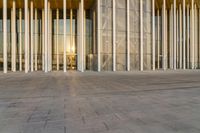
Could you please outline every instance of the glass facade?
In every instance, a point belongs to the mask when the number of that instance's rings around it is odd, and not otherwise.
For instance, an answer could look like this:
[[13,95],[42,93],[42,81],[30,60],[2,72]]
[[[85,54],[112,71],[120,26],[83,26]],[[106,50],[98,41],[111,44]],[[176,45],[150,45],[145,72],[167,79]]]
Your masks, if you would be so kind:
[[[172,1],[162,0],[82,0],[78,0],[72,1],[68,0],[59,0],[56,2],[52,0],[43,0],[39,3],[35,1],[28,0],[28,12],[25,11],[25,0],[3,0],[0,4],[0,71],[5,71],[5,62],[7,62],[7,71],[23,71],[27,69],[37,71],[44,71],[48,68],[48,71],[57,71],[65,69],[65,58],[66,60],[66,69],[83,71],[87,70],[94,71],[127,71],[159,69],[181,69],[190,68],[194,69],[200,67],[200,43],[199,39],[200,33],[200,17],[199,3],[190,1],[176,3],[175,6]],[[3,12],[6,11],[7,36],[4,38],[3,23],[4,17]],[[66,10],[65,11],[62,3],[66,1]],[[25,32],[26,23],[28,27],[27,36]],[[64,20],[64,11],[66,12],[66,23]],[[28,13],[28,18],[25,22],[25,14]],[[66,35],[64,32],[64,23],[66,26]],[[45,11],[45,1],[48,3]],[[6,46],[4,43],[4,39],[7,39]],[[4,44],[8,50],[4,51]],[[3,8],[6,1],[6,10]],[[28,63],[28,67],[26,67],[26,60]],[[8,58],[3,58],[6,54]],[[63,49],[66,45],[66,50]],[[45,30],[46,25],[48,29]],[[45,38],[47,34],[47,41]],[[27,50],[25,46],[29,47]],[[28,39],[27,43],[24,42]],[[31,8],[31,2],[33,5]],[[25,56],[27,52],[27,57]]]

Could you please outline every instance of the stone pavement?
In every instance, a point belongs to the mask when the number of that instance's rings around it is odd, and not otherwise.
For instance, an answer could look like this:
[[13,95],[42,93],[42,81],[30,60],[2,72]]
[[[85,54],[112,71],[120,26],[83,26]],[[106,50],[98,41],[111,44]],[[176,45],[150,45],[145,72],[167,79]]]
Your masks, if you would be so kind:
[[196,70],[160,71],[153,72],[149,71],[143,72],[103,72],[99,73],[95,72],[88,72],[82,73],[71,71],[66,73],[60,72],[53,72],[49,73],[37,72],[27,74],[21,73],[10,73],[6,74],[0,73],[0,133],[200,133],[200,71]]

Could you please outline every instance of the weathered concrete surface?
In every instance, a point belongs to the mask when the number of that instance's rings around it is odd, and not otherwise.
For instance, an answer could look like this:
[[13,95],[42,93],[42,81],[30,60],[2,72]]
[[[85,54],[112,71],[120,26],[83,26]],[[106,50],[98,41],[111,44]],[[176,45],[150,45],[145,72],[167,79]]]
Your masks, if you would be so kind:
[[53,72],[46,74],[42,72],[36,72],[25,75],[24,73],[12,73],[6,74],[0,73],[0,133],[200,133],[200,71],[191,71],[187,71],[145,72],[104,72],[100,73],[92,72],[81,73],[77,72],[70,72],[66,73],[60,72]]

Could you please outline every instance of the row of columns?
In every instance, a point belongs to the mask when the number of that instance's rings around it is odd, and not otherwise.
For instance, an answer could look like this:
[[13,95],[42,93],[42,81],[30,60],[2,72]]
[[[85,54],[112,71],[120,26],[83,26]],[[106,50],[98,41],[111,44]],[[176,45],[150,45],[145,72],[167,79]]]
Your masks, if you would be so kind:
[[[187,11],[185,0],[183,0],[183,5],[179,7],[179,16],[177,10],[176,0],[174,0],[173,6],[171,4],[170,17],[170,26],[174,28],[169,31],[174,33],[169,36],[173,41],[170,41],[170,58],[169,56],[170,64],[170,68],[177,69],[177,61],[179,57],[180,63],[180,68],[185,69],[191,67],[193,70],[195,67],[195,45],[194,47],[195,39],[195,18],[196,4],[194,8],[194,0],[192,0],[192,5],[190,10],[191,16],[189,21],[189,5],[187,5]],[[42,46],[43,44],[43,69],[46,73],[52,69],[50,64],[52,59],[51,55],[51,30],[49,31],[52,27],[51,21],[48,20],[53,16],[51,16],[50,3],[48,3],[48,0],[43,0],[45,1],[42,21],[43,23],[43,34],[44,36]],[[33,1],[31,1],[31,14],[30,12],[31,17],[30,22],[31,26],[30,30],[31,36],[31,55],[31,63],[29,63],[29,19],[28,0],[24,0],[25,5],[24,9],[25,13],[25,72],[27,73],[30,67],[33,72],[34,56],[33,45],[35,45],[35,53],[37,53],[37,41],[35,43],[34,40],[37,40],[37,36],[33,37],[33,11]],[[81,0],[79,7],[79,19],[84,21],[79,21],[80,35],[80,42],[78,48],[78,70],[84,72],[84,58],[85,54],[84,47],[85,49],[84,38],[84,26],[85,28],[84,19],[84,4],[83,0]],[[166,0],[163,0],[162,13],[162,55],[163,53],[162,60],[163,68],[165,71],[168,67],[167,59],[168,61],[167,36],[167,21]],[[7,73],[7,0],[3,0],[3,47],[4,73]],[[100,0],[97,0],[97,49],[98,71],[101,71],[101,20],[101,11]],[[12,22],[12,71],[16,71],[16,55],[15,51],[16,41],[16,36],[15,32],[16,22],[15,24],[16,18],[15,16],[16,12],[16,5],[15,0],[13,0],[12,17],[11,16]],[[156,66],[156,53],[155,46],[156,48],[155,33],[155,0],[152,0],[152,70],[155,70]],[[140,70],[143,71],[144,69],[143,60],[143,47],[144,43],[143,39],[143,22],[143,0],[140,0]],[[111,3],[113,4],[113,71],[116,71],[116,8],[116,4],[115,0]],[[129,6],[130,0],[127,0],[127,71],[130,71],[130,19]],[[63,21],[64,35],[64,44],[63,63],[64,61],[63,71],[67,72],[66,51],[66,0],[63,0],[63,15],[64,23]],[[157,52],[158,56],[157,61],[158,62],[157,66],[158,70],[160,66],[160,38],[159,32],[160,34],[160,21],[161,20],[157,19],[158,40],[157,45],[158,49]],[[21,24],[22,15],[22,11],[20,8],[19,12],[20,24],[20,47],[19,52],[22,53],[22,44],[21,33],[22,29]],[[57,36],[56,44],[57,60],[57,70],[59,70],[58,38]],[[59,10],[56,11],[57,34],[58,36],[59,22],[58,23],[59,16]],[[178,30],[180,30],[179,38],[180,38],[179,42],[183,42],[182,43],[179,48],[179,56],[177,54],[178,49],[177,45],[178,37]],[[35,70],[37,70],[37,54],[35,54]],[[20,72],[22,69],[22,58],[20,53]],[[190,57],[187,62],[191,62],[191,65],[186,65],[186,57]],[[37,9],[35,9],[35,22],[37,22]],[[35,32],[38,33],[37,23],[35,23]],[[160,16],[161,12],[157,9],[157,15]],[[187,31],[186,28],[186,10],[187,12]],[[178,17],[182,18],[179,24],[177,19]],[[178,29],[178,24],[180,26]],[[189,28],[190,24],[192,26]]]
[[[195,69],[199,66],[194,62],[198,63],[200,60],[197,60],[200,55],[200,52],[198,48],[198,36],[198,26],[197,22],[200,22],[200,18],[198,18],[196,5],[193,0],[191,2],[191,8],[189,4],[186,5],[186,1],[184,0],[182,4],[177,5],[177,4],[176,0],[174,0],[173,4],[171,4],[171,8],[169,10],[169,17],[167,17],[166,0],[163,0],[162,15],[162,66],[165,71],[168,67],[167,60],[169,60],[169,68],[176,70],[177,69]],[[157,67],[159,70],[160,66],[160,53],[161,55],[160,48],[160,39],[161,41],[160,34],[160,21],[159,17],[160,15],[160,11],[158,8],[157,13],[158,18],[157,21],[157,34],[158,32],[157,41],[158,39],[157,46],[157,50],[158,48],[157,55]],[[168,21],[167,18],[169,18],[169,31],[166,29]],[[169,40],[169,50],[168,49],[166,45],[167,41],[167,37]],[[155,32],[155,27],[153,25],[153,37]],[[153,46],[155,46],[155,43],[153,39]],[[169,57],[167,52],[168,50],[169,52]],[[166,36],[169,35],[169,38]],[[199,27],[200,29],[200,25],[199,23]],[[154,53],[153,54],[155,57]]]
[[[24,41],[24,51],[25,54],[24,59],[25,65],[24,63],[25,73],[27,73],[30,71],[38,70],[38,59],[37,55],[38,51],[38,38],[37,34],[39,33],[38,28],[38,12],[36,8],[34,11],[33,1],[30,1],[30,36],[29,33],[29,11],[28,6],[29,0],[24,0],[24,20],[25,28],[24,39],[22,41],[22,9],[19,9],[19,69],[21,72],[23,68],[22,49],[22,42]],[[42,70],[47,72],[52,70],[52,33],[52,21],[51,22],[52,16],[52,12],[50,8],[50,3],[48,0],[44,0],[44,10],[42,10],[42,66]],[[11,31],[12,35],[11,48],[11,69],[14,73],[16,70],[16,2],[17,1],[13,0],[11,12]],[[7,0],[3,0],[3,70],[6,74],[8,70],[7,57],[7,37],[8,39],[7,32]],[[64,36],[63,41],[64,46],[63,61],[63,71],[66,72],[67,70],[67,64],[66,53],[67,49],[66,45],[67,45],[66,35],[67,31],[66,30],[67,16],[66,12],[67,12],[66,0],[63,0],[63,32]],[[82,64],[79,70],[83,72],[84,70],[83,62],[84,58],[84,52],[83,48],[84,42],[84,27],[83,23],[84,15],[84,2],[85,1],[81,0],[80,4],[81,20],[83,20],[78,22],[81,24],[81,34],[80,38],[82,47],[79,48],[82,50],[81,56],[80,54]],[[56,31],[57,35],[56,40],[56,55],[57,53],[56,59],[57,64],[56,69],[59,70],[59,46],[58,42],[59,42],[58,36],[59,28],[59,8],[56,11]],[[73,12],[71,9],[70,13],[71,15],[71,19],[70,23],[71,27],[70,31],[72,35],[72,18]],[[34,18],[34,13],[35,11],[35,21]],[[71,36],[70,40],[73,41]],[[30,40],[30,45],[28,44]]]

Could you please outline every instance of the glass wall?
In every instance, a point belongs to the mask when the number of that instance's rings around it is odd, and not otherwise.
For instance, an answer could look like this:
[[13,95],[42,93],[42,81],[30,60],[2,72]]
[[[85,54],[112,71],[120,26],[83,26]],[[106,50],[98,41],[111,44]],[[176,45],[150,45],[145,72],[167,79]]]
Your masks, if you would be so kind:
[[101,59],[101,70],[104,71],[112,71],[113,62],[112,49],[112,37],[113,39],[112,30],[112,21],[113,23],[112,17],[113,19],[112,10],[112,0],[101,0],[101,15],[100,20],[101,20],[100,24],[101,24],[100,28],[101,36],[101,47],[100,51]]
[[0,71],[4,70],[3,69],[3,9],[0,9]]

